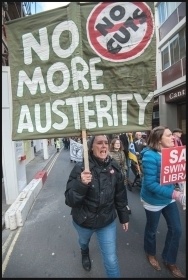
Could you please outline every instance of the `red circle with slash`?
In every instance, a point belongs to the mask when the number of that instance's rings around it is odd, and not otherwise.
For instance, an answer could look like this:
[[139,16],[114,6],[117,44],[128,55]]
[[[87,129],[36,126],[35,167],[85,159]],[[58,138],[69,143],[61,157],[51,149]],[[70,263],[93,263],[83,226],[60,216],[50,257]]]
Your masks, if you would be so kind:
[[[95,6],[91,12],[88,18],[87,23],[87,32],[88,40],[92,49],[101,57],[106,60],[117,62],[121,62],[131,60],[139,56],[143,53],[150,43],[154,33],[154,20],[153,15],[151,10],[147,4],[143,2],[102,2]],[[96,29],[96,25],[99,23],[105,24],[102,20],[105,16],[110,22],[110,9],[118,5],[124,7],[131,4],[132,9],[138,9],[143,12],[146,16],[146,21],[143,26],[141,32],[139,27],[136,33],[133,32],[133,39],[139,40],[133,47],[129,47],[123,46],[119,53],[113,53],[108,50],[106,42],[107,39]],[[108,36],[119,30],[119,28],[124,24],[120,21],[113,25],[113,29],[108,28]],[[138,24],[138,21],[135,20],[135,23]]]

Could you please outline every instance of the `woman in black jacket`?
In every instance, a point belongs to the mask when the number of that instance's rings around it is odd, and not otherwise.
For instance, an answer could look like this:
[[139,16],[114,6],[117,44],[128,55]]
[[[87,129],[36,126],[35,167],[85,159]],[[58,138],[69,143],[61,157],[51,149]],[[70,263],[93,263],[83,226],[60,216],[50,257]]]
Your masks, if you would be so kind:
[[79,244],[81,248],[82,260],[82,265],[85,270],[90,271],[91,267],[91,263],[89,255],[89,244],[91,236],[95,232],[97,237],[103,258],[104,265],[106,270],[107,277],[112,278],[119,278],[120,274],[117,255],[116,252],[116,217],[118,216],[124,230],[127,231],[128,229],[129,214],[126,205],[124,181],[119,165],[113,158],[109,157],[109,143],[107,138],[104,134],[98,136],[94,136],[90,139],[88,148],[89,156],[89,170],[84,170],[84,165],[79,163],[75,165],[69,176],[65,193],[65,203],[72,208],[71,213],[73,220],[73,224],[79,235]]

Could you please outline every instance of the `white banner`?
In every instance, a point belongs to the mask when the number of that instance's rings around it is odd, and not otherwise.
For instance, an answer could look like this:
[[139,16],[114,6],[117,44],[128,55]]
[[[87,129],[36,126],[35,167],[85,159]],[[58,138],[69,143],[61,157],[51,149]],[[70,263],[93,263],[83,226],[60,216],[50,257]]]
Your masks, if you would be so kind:
[[75,141],[71,139],[70,140],[70,159],[77,162],[82,162],[83,160],[83,146],[82,144]]

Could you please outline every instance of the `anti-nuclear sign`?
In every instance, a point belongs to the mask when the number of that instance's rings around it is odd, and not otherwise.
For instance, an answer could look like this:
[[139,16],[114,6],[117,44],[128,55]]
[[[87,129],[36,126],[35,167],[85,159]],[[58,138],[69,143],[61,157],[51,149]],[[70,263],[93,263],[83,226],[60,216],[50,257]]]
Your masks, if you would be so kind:
[[155,80],[156,44],[154,30],[154,2],[116,2],[82,3],[75,2],[63,7],[7,22],[6,26],[12,89],[13,111],[13,125],[12,140],[36,139],[73,136],[80,136],[82,130],[86,130],[89,135],[116,133],[151,129],[154,84]]

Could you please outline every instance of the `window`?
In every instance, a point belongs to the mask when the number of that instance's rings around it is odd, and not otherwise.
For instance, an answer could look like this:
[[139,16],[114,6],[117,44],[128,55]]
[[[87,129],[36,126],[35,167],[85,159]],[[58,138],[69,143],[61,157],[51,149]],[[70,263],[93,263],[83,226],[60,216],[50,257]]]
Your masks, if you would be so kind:
[[176,4],[178,2],[166,2],[167,12],[167,18],[171,15],[176,8],[177,7]]
[[159,25],[162,25],[167,19],[181,3],[182,2],[160,2],[160,4],[158,6],[159,23]]
[[166,14],[166,2],[161,2],[158,7],[159,22],[160,25],[165,21],[167,17]]
[[185,27],[177,34],[163,47],[162,46],[161,52],[162,66],[162,70],[164,70],[177,62],[181,59],[186,56],[186,42]]
[[170,66],[169,54],[168,47],[168,45],[162,52],[162,70],[164,70]]
[[180,59],[186,56],[186,43],[185,32],[185,28],[183,29],[179,32],[179,39],[180,53]]
[[159,119],[159,111],[155,111],[154,113],[153,111],[153,119]]
[[179,39],[178,37],[170,43],[170,53],[171,61],[171,65],[175,64],[176,62],[180,60],[179,51]]

